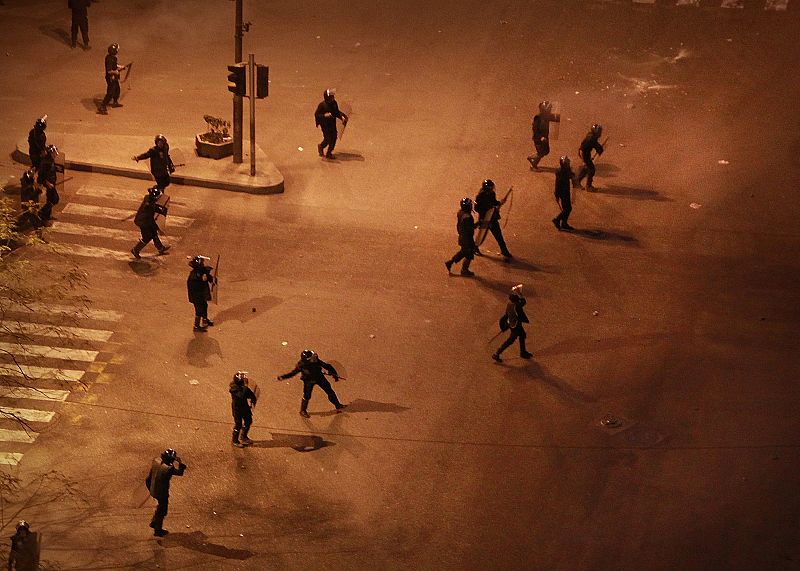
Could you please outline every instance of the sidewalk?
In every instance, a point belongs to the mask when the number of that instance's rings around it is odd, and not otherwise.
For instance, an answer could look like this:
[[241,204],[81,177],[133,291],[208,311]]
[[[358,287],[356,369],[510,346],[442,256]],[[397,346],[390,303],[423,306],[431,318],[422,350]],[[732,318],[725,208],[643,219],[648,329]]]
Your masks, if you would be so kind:
[[[182,164],[172,176],[172,183],[194,186],[214,188],[256,194],[274,194],[284,192],[284,179],[273,163],[269,161],[260,147],[256,146],[256,176],[250,176],[250,164],[249,153],[245,153],[243,164],[234,164],[231,157],[218,160],[198,157],[195,152],[194,139],[184,138],[170,139],[170,155],[176,165]],[[148,160],[137,163],[131,160],[132,156],[143,152],[153,145],[152,139],[140,136],[73,134],[63,134],[47,130],[47,143],[56,145],[65,158],[65,168],[148,180],[152,180]],[[27,139],[17,142],[12,158],[29,165]],[[244,150],[249,152],[249,143],[244,141]]]

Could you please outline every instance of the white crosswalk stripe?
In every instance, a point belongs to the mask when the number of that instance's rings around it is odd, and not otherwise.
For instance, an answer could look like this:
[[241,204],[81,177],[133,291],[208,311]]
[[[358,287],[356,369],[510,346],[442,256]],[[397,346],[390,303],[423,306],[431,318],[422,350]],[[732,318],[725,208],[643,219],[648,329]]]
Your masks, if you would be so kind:
[[70,392],[66,390],[56,389],[40,389],[29,387],[20,387],[0,386],[0,398],[27,400],[34,400],[62,402],[69,396]]
[[55,414],[53,411],[47,411],[32,409],[0,406],[0,418],[7,416],[15,419],[19,419],[28,422],[50,422]]
[[[142,191],[110,187],[101,187],[89,185],[83,185],[76,191],[76,195],[84,197],[113,199],[111,200],[131,201],[134,210],[137,209],[144,195]],[[169,206],[170,211],[176,208],[187,207],[184,197],[176,198],[172,197]]]
[[124,230],[99,226],[83,225],[60,221],[54,221],[49,228],[49,232],[82,236],[89,236],[106,238],[114,240],[122,240],[134,243],[140,238],[140,232],[132,230]]
[[65,326],[58,326],[36,323],[14,322],[7,322],[2,325],[1,331],[15,335],[30,336],[57,337],[61,338],[103,342],[107,341],[113,333],[113,331]]
[[[74,215],[105,218],[120,221],[128,221],[132,222],[135,215],[135,211],[124,209],[83,204],[79,203],[71,203],[66,205],[62,211],[64,213]],[[167,218],[167,225],[185,228],[192,224],[193,219],[179,216],[168,215]]]
[[7,442],[29,443],[33,443],[38,436],[38,433],[30,431],[5,429],[0,429],[0,441]]
[[71,254],[82,257],[86,257],[106,259],[110,259],[123,262],[133,260],[130,251],[124,250],[114,250],[102,247],[86,246],[75,244],[51,244],[51,249],[55,252],[67,255]]
[[[27,365],[7,364],[0,363],[0,376],[4,376],[18,378],[39,379],[69,382],[80,382],[86,372],[81,370],[64,369],[48,367],[43,367]],[[0,389],[0,396],[4,396],[1,387]]]
[[0,353],[4,352],[13,356],[36,357],[66,360],[90,362],[94,361],[99,353],[98,351],[57,347],[0,342]]
[[124,317],[122,313],[114,310],[100,309],[94,309],[89,307],[40,303],[34,302],[25,305],[14,303],[7,305],[7,311],[34,313],[45,315],[57,315],[62,316],[66,315],[80,318],[84,318],[99,321],[115,322],[119,321]]
[[788,0],[766,0],[765,10],[786,11],[788,8]]
[[0,452],[0,465],[6,465],[13,466],[17,465],[22,458],[23,454],[19,453]]

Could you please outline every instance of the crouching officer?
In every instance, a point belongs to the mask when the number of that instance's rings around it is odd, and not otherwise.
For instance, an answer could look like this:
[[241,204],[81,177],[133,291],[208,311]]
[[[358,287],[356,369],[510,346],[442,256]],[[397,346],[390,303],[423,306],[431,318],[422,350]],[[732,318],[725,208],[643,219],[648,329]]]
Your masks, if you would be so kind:
[[150,524],[155,536],[162,537],[169,532],[163,528],[163,522],[168,512],[170,481],[172,476],[182,476],[187,466],[181,460],[174,449],[166,449],[161,455],[153,460],[150,472],[145,482],[151,496],[157,500],[158,504]]
[[150,170],[159,189],[163,192],[171,182],[171,175],[175,170],[175,166],[169,154],[169,145],[166,137],[162,134],[158,134],[154,139],[154,146],[143,153],[133,156],[132,160],[138,162],[145,159],[150,159]]
[[208,303],[212,298],[211,287],[217,283],[211,267],[205,265],[204,261],[210,258],[200,255],[195,255],[189,263],[191,270],[187,279],[188,300],[194,305],[195,312],[194,325],[194,332],[202,332],[207,331],[207,327],[214,325],[213,321],[208,318]]
[[458,242],[460,249],[453,257],[445,262],[445,264],[449,274],[452,266],[464,259],[461,270],[461,275],[467,277],[471,277],[475,275],[469,268],[474,256],[476,247],[474,239],[475,223],[472,215],[473,203],[470,198],[466,197],[460,201],[460,209],[457,215],[457,222]]
[[338,373],[332,365],[321,360],[314,351],[307,349],[300,354],[300,359],[293,370],[277,377],[277,381],[290,378],[300,373],[304,387],[300,410],[300,415],[306,418],[310,417],[307,408],[314,386],[318,385],[327,395],[329,400],[335,407],[338,412],[347,406],[342,404],[324,374],[323,369],[338,382]]
[[164,245],[159,238],[160,229],[155,218],[159,214],[166,216],[168,211],[166,206],[157,202],[162,194],[161,190],[155,186],[148,189],[148,194],[144,196],[139,208],[134,219],[134,223],[140,228],[141,234],[141,238],[137,244],[132,248],[131,252],[136,259],[140,259],[140,251],[152,240],[160,255],[165,254],[170,247],[169,245]]
[[238,371],[234,376],[229,388],[232,400],[232,411],[234,422],[234,426],[232,434],[232,444],[237,447],[243,447],[252,444],[252,440],[248,439],[248,434],[252,421],[252,408],[257,404],[257,398],[255,394],[249,387],[249,381],[246,371]]

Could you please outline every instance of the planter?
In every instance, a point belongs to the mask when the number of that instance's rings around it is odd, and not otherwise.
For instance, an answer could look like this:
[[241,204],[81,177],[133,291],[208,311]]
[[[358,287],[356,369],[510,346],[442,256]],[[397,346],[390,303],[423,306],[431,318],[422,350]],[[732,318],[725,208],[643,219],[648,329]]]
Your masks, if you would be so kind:
[[196,135],[196,149],[198,156],[202,157],[211,158],[216,160],[233,155],[233,138],[229,136],[229,139],[219,143],[208,142],[201,139],[201,135]]

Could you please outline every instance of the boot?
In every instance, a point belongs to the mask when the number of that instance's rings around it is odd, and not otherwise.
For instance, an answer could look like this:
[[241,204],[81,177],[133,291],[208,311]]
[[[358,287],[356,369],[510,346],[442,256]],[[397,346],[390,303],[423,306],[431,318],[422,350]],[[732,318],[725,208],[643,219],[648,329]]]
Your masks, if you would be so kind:
[[452,260],[449,260],[445,262],[445,266],[450,274],[451,270],[453,264]]
[[552,223],[555,225],[556,229],[560,231],[561,229],[560,220],[557,216],[556,218],[552,219]]
[[533,357],[533,354],[527,351],[524,342],[520,342],[520,354],[521,358],[525,359],[529,359]]
[[251,445],[253,441],[252,440],[248,438],[249,428],[250,427],[246,427],[242,429],[241,441],[245,446],[250,445]]
[[472,277],[476,274],[473,272],[469,270],[470,263],[471,265],[471,260],[467,259],[465,259],[462,265],[462,268],[460,274],[465,277]]
[[237,447],[242,448],[245,446],[239,442],[239,432],[241,432],[237,429],[233,429],[232,436],[232,444]]
[[497,362],[502,362],[502,360],[499,354],[498,353],[494,353],[493,355],[492,353],[492,359]]
[[204,318],[203,319],[204,323],[204,327],[209,327],[214,326],[214,322],[206,317]]
[[146,244],[142,241],[141,240],[132,248],[131,252],[135,259],[139,259],[141,258],[140,254],[141,250],[145,247]]
[[320,157],[323,157],[324,155],[323,149],[324,147],[323,143],[321,143],[317,145],[318,149],[318,153]]
[[299,414],[305,418],[310,418],[310,416],[308,412],[307,413],[308,400],[304,399],[301,400],[301,405]]
[[203,332],[207,331],[206,327],[205,327],[201,325],[201,321],[202,317],[196,316],[194,322],[194,326],[193,330],[196,332]]
[[541,158],[541,157],[537,155],[535,156],[529,156],[528,159],[529,162],[532,170],[538,170],[538,163],[540,162]]
[[164,255],[169,250],[171,246],[169,245],[162,245],[162,247],[158,249],[159,256],[160,255]]

